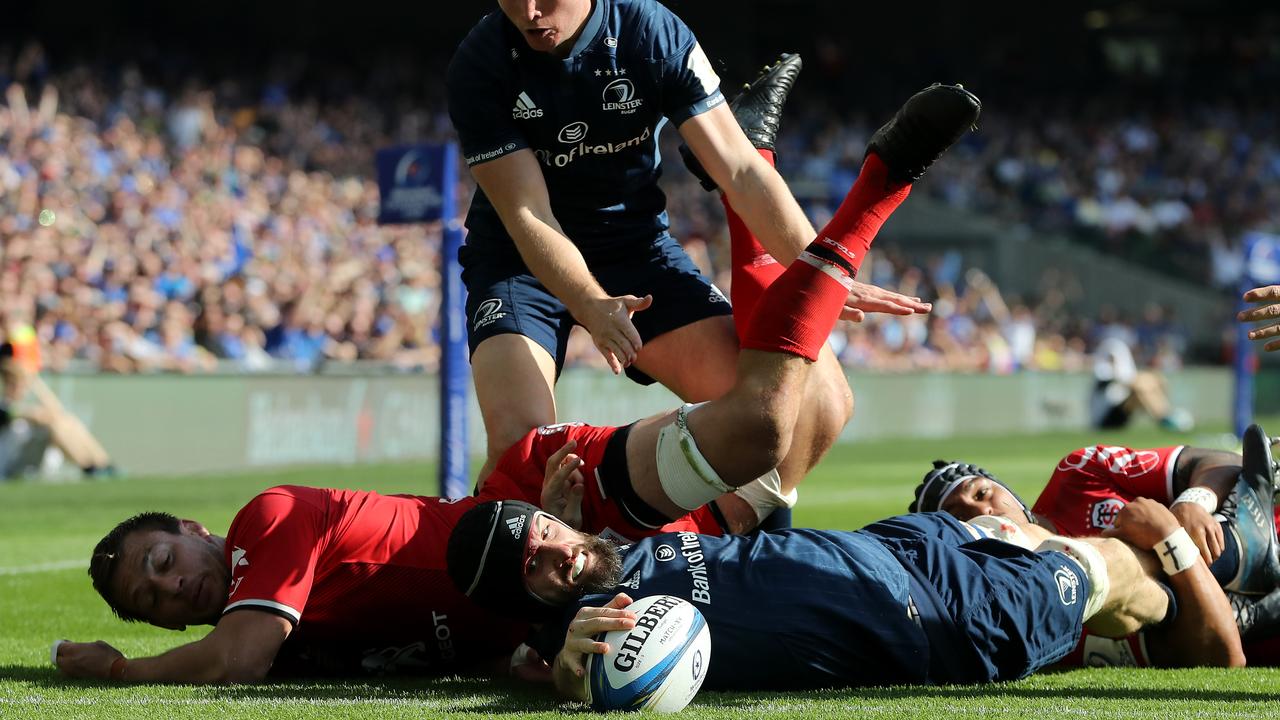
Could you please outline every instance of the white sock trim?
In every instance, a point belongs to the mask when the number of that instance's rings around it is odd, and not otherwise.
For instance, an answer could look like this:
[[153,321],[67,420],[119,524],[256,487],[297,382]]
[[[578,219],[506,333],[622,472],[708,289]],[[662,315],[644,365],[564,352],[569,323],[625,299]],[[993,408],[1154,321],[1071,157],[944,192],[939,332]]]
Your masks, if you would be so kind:
[[788,508],[794,507],[798,499],[797,489],[793,488],[790,492],[784,495],[781,491],[781,477],[775,468],[750,483],[736,488],[733,492],[749,504],[754,511],[759,522],[763,522],[775,509],[783,507]]

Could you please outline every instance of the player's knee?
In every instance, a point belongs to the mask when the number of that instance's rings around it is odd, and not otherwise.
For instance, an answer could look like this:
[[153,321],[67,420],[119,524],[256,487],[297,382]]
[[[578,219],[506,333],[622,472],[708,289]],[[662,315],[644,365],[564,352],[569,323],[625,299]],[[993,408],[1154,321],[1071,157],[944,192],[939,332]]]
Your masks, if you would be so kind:
[[759,467],[758,475],[776,467],[788,453],[791,445],[795,421],[780,417],[774,413],[763,413],[753,418],[749,425],[748,450],[752,465]]
[[508,422],[495,427],[491,427],[487,432],[487,456],[490,460],[495,461],[533,429],[543,424],[548,424],[551,420],[546,423],[536,423],[530,422],[524,423]]
[[836,365],[819,364],[811,376],[812,380],[808,385],[805,397],[807,407],[801,412],[812,412],[816,419],[819,432],[834,439],[843,429],[852,417],[854,410],[854,395],[841,369]]

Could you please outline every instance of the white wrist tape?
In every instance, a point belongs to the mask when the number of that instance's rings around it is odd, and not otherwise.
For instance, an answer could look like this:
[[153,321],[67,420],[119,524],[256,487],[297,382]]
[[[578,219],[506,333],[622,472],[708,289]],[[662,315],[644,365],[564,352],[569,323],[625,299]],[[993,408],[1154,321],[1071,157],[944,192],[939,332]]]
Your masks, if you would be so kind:
[[1164,570],[1167,575],[1172,576],[1191,568],[1200,556],[1200,551],[1191,539],[1184,528],[1178,528],[1161,542],[1156,544],[1152,549],[1160,559]]
[[755,513],[758,521],[762,522],[776,509],[782,507],[790,508],[794,507],[798,499],[798,491],[793,488],[789,494],[781,494],[781,480],[776,468],[768,473],[747,484],[734,489],[734,493],[747,502]]
[[513,652],[511,658],[509,668],[509,674],[514,675],[517,667],[527,663],[529,659],[529,654],[533,649],[525,643],[521,643]]
[[1190,487],[1183,491],[1174,501],[1170,507],[1183,503],[1189,503],[1197,505],[1203,508],[1207,513],[1212,514],[1217,511],[1219,502],[1217,494],[1208,488],[1202,487]]
[[57,655],[60,644],[71,642],[68,640],[60,639],[53,641],[51,649],[51,663],[57,668]]

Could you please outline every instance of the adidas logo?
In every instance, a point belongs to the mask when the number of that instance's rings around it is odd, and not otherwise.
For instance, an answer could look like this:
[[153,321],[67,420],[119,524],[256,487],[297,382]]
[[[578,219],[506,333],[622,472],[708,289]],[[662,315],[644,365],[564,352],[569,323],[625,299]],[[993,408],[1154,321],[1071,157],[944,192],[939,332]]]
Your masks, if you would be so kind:
[[526,520],[524,516],[510,518],[505,522],[512,535],[512,537],[518,540],[521,538],[521,534],[524,528]]
[[633,590],[638,590],[640,585],[640,574],[637,570],[630,578],[623,582],[619,583],[618,587],[626,587]]
[[512,112],[513,119],[531,119],[540,117],[544,114],[529,97],[526,92],[522,91],[518,96]]

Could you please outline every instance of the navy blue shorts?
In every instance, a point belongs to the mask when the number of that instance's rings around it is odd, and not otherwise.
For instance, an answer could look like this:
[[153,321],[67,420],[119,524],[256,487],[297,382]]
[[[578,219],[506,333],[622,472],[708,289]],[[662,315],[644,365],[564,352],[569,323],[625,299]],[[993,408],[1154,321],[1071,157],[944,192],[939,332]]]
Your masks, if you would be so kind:
[[958,520],[945,513],[915,513],[875,523],[861,530],[885,543],[914,577],[912,597],[931,645],[930,680],[939,683],[976,683],[1019,679],[1066,656],[1080,639],[1085,602],[1091,589],[1083,570],[1065,555],[1057,552],[1035,553],[997,539],[975,539]]
[[[639,247],[632,252],[618,252],[606,262],[589,264],[591,271],[604,290],[612,296],[629,294],[641,297],[649,293],[655,299],[649,308],[634,315],[632,320],[644,343],[670,331],[709,317],[731,315],[732,310],[728,300],[699,270],[673,237],[665,234],[651,244]],[[491,262],[482,256],[464,254],[463,280],[467,290],[468,343],[472,354],[483,340],[501,334],[519,334],[529,338],[547,350],[555,360],[557,377],[562,369],[570,331],[576,323],[564,305],[520,263]],[[633,368],[627,368],[627,376],[643,385],[654,383],[653,379]]]

